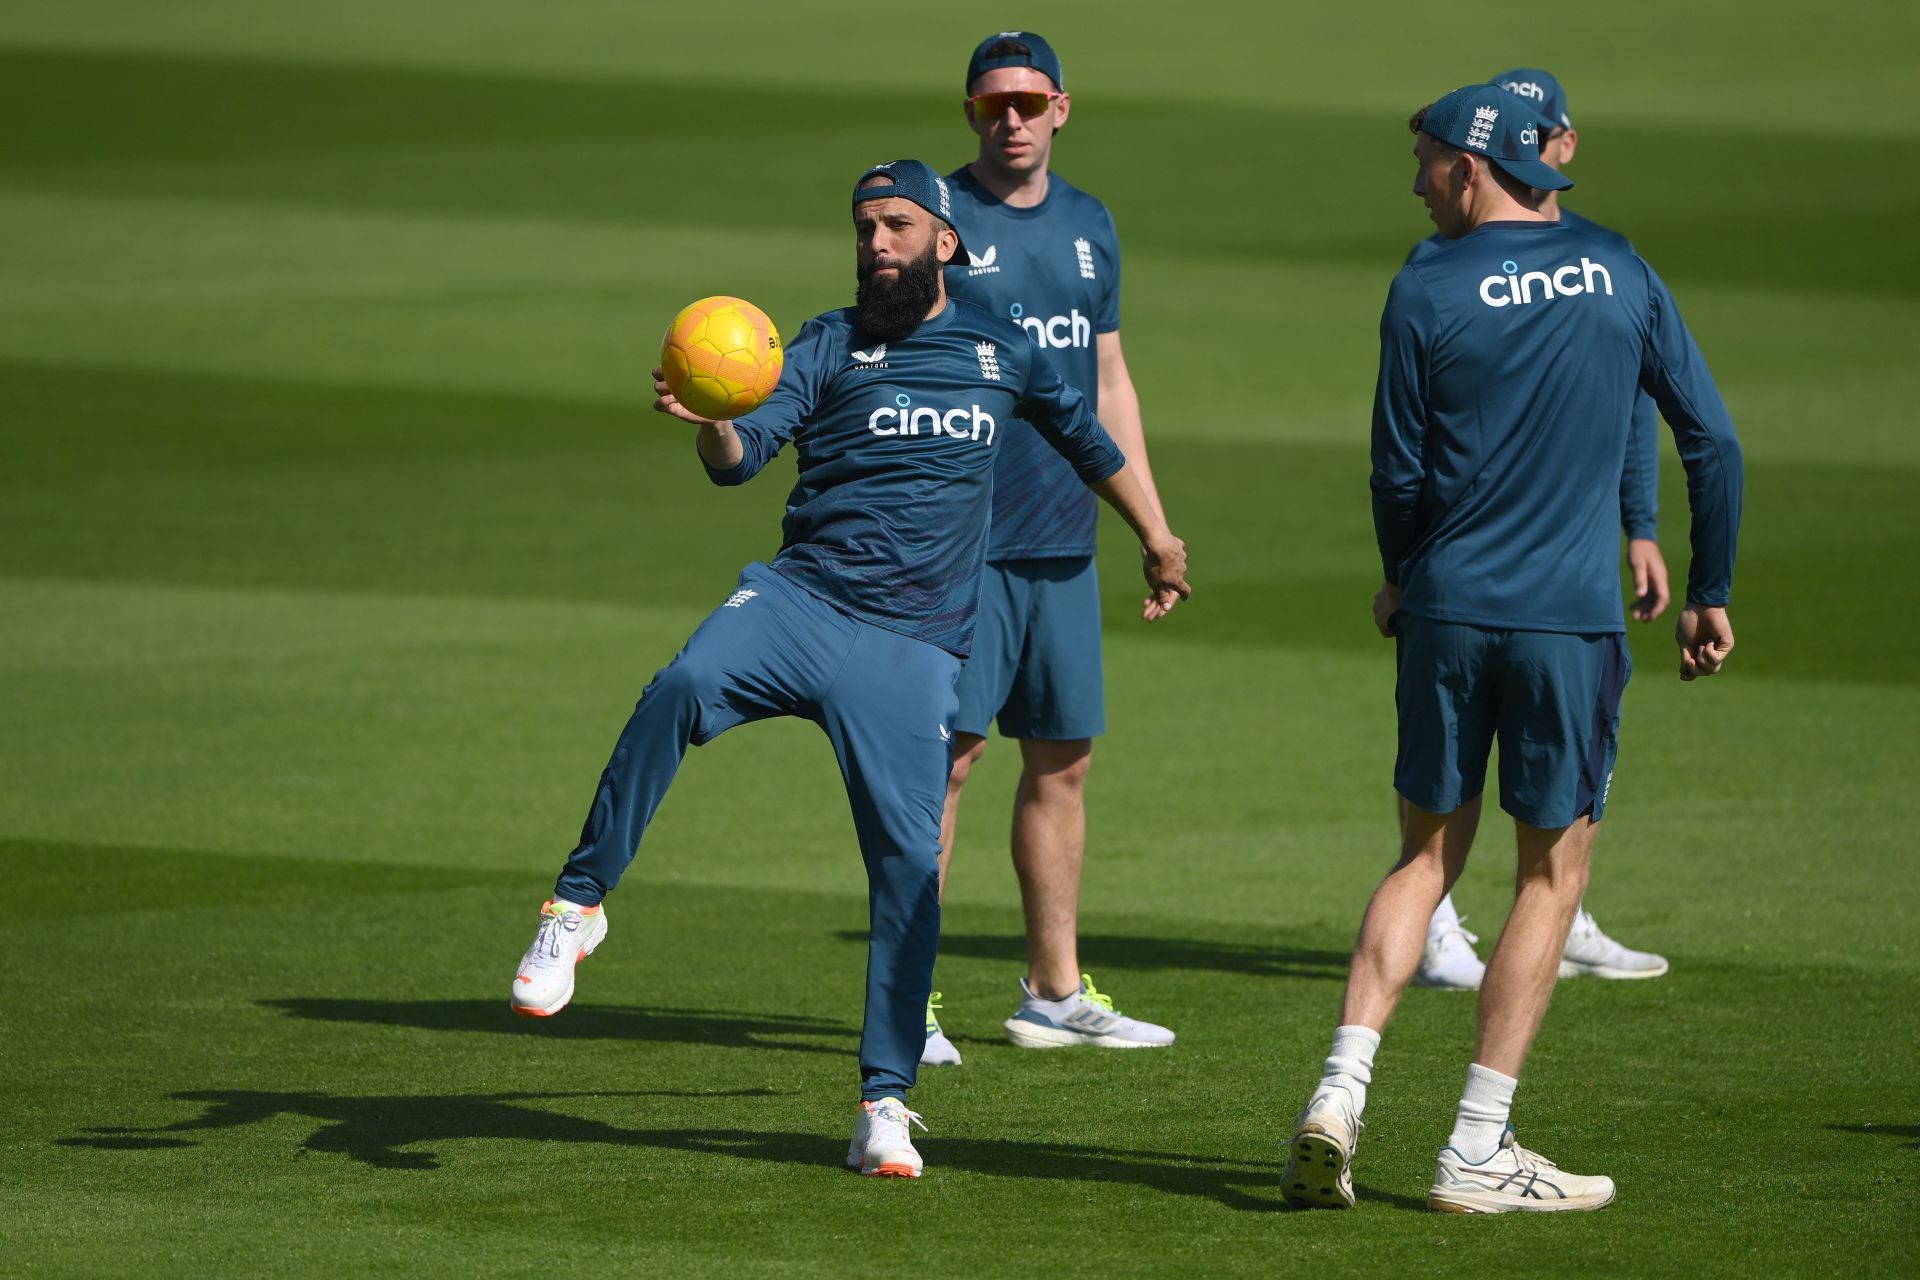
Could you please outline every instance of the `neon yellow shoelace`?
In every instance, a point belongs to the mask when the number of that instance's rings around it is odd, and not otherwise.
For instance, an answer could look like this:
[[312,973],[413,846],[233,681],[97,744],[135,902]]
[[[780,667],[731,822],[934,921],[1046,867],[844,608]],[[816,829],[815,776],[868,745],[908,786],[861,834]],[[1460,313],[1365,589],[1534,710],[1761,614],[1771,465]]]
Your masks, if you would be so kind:
[[1084,998],[1090,1003],[1095,1005],[1110,1013],[1115,1012],[1112,997],[1097,990],[1089,974],[1083,973],[1082,978]]

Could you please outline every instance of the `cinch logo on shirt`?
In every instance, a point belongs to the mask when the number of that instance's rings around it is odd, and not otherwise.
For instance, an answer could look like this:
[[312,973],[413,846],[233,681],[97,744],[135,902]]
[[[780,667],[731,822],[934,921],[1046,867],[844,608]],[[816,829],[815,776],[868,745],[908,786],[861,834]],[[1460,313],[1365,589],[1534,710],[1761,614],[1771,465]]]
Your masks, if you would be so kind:
[[996,421],[977,404],[967,407],[942,410],[929,406],[912,406],[910,398],[903,393],[895,397],[895,404],[874,410],[868,420],[868,428],[875,436],[886,437],[918,436],[924,433],[931,437],[958,440],[980,441],[984,430],[986,443],[991,445]]
[[1550,300],[1556,296],[1571,297],[1586,293],[1597,293],[1596,280],[1603,284],[1605,293],[1611,296],[1614,292],[1609,271],[1604,265],[1583,256],[1579,263],[1563,265],[1549,272],[1538,270],[1521,273],[1513,259],[1502,263],[1503,274],[1488,275],[1479,284],[1479,296],[1486,305],[1497,308],[1512,305],[1526,305],[1536,301],[1536,283],[1539,300]]
[[1091,320],[1074,308],[1065,316],[1040,317],[1025,315],[1022,304],[1014,303],[1009,310],[1010,316],[1029,331],[1042,348],[1085,348],[1092,344]]

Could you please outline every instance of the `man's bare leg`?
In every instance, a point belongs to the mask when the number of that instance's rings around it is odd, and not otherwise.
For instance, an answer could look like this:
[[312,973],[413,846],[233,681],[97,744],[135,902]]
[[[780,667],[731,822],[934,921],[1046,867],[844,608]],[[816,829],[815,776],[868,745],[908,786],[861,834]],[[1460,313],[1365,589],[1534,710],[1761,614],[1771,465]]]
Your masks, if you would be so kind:
[[1489,961],[1487,975],[1479,997],[1479,1030],[1474,1062],[1517,1079],[1551,998],[1563,950],[1588,879],[1591,851],[1599,828],[1584,816],[1569,827],[1547,830],[1516,823],[1518,854],[1515,903]]
[[1085,784],[1090,765],[1091,739],[1063,741],[1021,740],[1023,769],[1016,795],[1012,828],[1012,858],[1022,892],[1029,955],[1028,986],[1034,994],[1048,1000],[1061,1000],[1080,990],[1081,976],[1077,948],[1078,899],[1084,863],[1086,827]]
[[1283,1197],[1302,1207],[1352,1207],[1355,1201],[1351,1169],[1380,1035],[1421,960],[1432,913],[1463,870],[1477,826],[1482,801],[1476,795],[1448,814],[1435,814],[1408,803],[1401,804],[1402,856],[1373,894],[1363,919],[1350,970],[1342,1011],[1320,1083],[1299,1117],[1283,1174]]
[[1519,824],[1515,903],[1489,964],[1480,996],[1478,1041],[1452,1132],[1438,1159],[1428,1207],[1454,1213],[1491,1213],[1546,1209],[1597,1209],[1613,1201],[1616,1188],[1609,1177],[1572,1174],[1547,1162],[1509,1137],[1509,1119],[1518,1078],[1550,1000],[1567,937],[1586,885],[1596,826],[1585,816],[1565,828],[1541,829]]
[[1407,803],[1402,804],[1402,857],[1374,893],[1363,920],[1350,971],[1341,1017],[1342,1026],[1364,1026],[1377,1033],[1382,1031],[1420,962],[1432,913],[1463,871],[1476,832],[1482,800],[1476,795],[1448,814],[1434,814]]
[[[1428,925],[1422,957],[1412,980],[1415,986],[1454,990],[1476,990],[1483,980],[1485,967],[1474,950],[1478,938],[1466,929],[1448,891],[1441,899]],[[1404,798],[1394,793],[1401,830],[1404,835],[1408,803]],[[1472,806],[1476,824],[1481,800],[1476,796],[1461,807]],[[1470,831],[1465,837],[1470,845],[1472,836]]]
[[1584,889],[1596,827],[1584,816],[1569,827],[1545,830],[1517,823],[1516,901],[1493,952],[1479,998],[1477,1044],[1449,1145],[1467,1165],[1482,1165],[1499,1151],[1521,1071],[1552,995],[1563,949]]
[[953,755],[941,825],[941,847],[938,859],[940,892],[943,899],[953,852],[957,827],[957,814],[962,793],[972,768],[984,754],[987,740],[982,736],[956,731],[953,743]]

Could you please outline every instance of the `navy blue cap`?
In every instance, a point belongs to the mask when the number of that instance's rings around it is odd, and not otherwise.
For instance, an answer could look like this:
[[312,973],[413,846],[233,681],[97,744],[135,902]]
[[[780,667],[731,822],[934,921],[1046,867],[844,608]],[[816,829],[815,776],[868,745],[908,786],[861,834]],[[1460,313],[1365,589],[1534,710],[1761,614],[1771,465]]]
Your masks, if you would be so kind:
[[1558,128],[1569,129],[1573,128],[1568,112],[1565,90],[1550,72],[1536,68],[1515,68],[1494,77],[1490,81],[1528,102],[1540,113],[1540,121],[1547,129]]
[[[1064,92],[1063,74],[1060,60],[1048,42],[1036,33],[1021,31],[1003,31],[987,37],[974,50],[967,68],[965,87],[970,93],[973,82],[986,72],[1005,67],[1029,67],[1047,76],[1054,85],[1056,91]],[[1027,53],[1007,52],[990,55],[989,51],[1004,41],[1016,42],[1026,47]]]
[[1420,125],[1421,131],[1464,151],[1479,153],[1516,179],[1537,190],[1559,191],[1571,188],[1574,183],[1539,160],[1537,107],[1491,83],[1461,87],[1442,97],[1429,108]]
[[[958,238],[959,233],[954,223],[950,191],[947,181],[928,165],[914,159],[902,159],[873,166],[861,176],[853,193],[853,205],[870,200],[898,197],[916,204],[947,224]],[[862,186],[876,176],[888,178],[890,183]],[[964,262],[964,245],[957,248],[951,260]]]

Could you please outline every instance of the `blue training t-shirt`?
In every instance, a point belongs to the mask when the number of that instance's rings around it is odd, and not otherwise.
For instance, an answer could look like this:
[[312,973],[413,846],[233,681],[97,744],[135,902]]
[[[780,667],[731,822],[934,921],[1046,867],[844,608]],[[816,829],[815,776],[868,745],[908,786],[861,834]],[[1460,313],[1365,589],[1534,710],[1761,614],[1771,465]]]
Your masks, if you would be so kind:
[[1381,322],[1381,358],[1374,410],[1372,485],[1376,531],[1386,580],[1400,586],[1402,606],[1415,616],[1498,628],[1598,634],[1625,630],[1617,572],[1619,496],[1635,388],[1649,392],[1674,432],[1689,483],[1692,554],[1686,599],[1704,605],[1724,605],[1730,590],[1744,479],[1740,445],[1711,375],[1662,280],[1616,235],[1566,223],[1493,222],[1413,258],[1395,275]]
[[733,423],[745,453],[735,468],[707,470],[716,484],[739,485],[760,471],[789,439],[797,446],[799,479],[787,500],[782,546],[771,567],[817,597],[854,617],[932,644],[965,659],[970,649],[995,481],[995,458],[1014,436],[1030,436],[1054,453],[1069,481],[1079,489],[1119,472],[1125,461],[1084,397],[1067,383],[1026,331],[966,303],[952,303],[904,339],[884,343],[865,340],[852,307],[809,319],[786,350],[783,376],[761,408]]
[[[1028,209],[1009,206],[984,188],[964,166],[949,176],[955,224],[969,250],[970,262],[945,269],[948,293],[1022,325],[1058,366],[1066,383],[1081,392],[1098,411],[1098,366],[1095,335],[1119,330],[1120,253],[1111,217],[1101,202],[1051,174],[1045,199]],[[1090,556],[1096,551],[1097,505],[1060,456],[1024,423],[1011,424],[998,458],[988,559],[992,561]]]
[[[1654,399],[1643,390],[1636,394],[1630,423],[1629,440],[1620,492],[1620,521],[1628,539],[1656,539],[1658,510],[1659,421]],[[1637,252],[1628,239],[1561,206],[1559,217],[1561,224],[1616,238],[1629,254]],[[1414,245],[1406,260],[1411,263],[1448,241],[1437,233]]]

